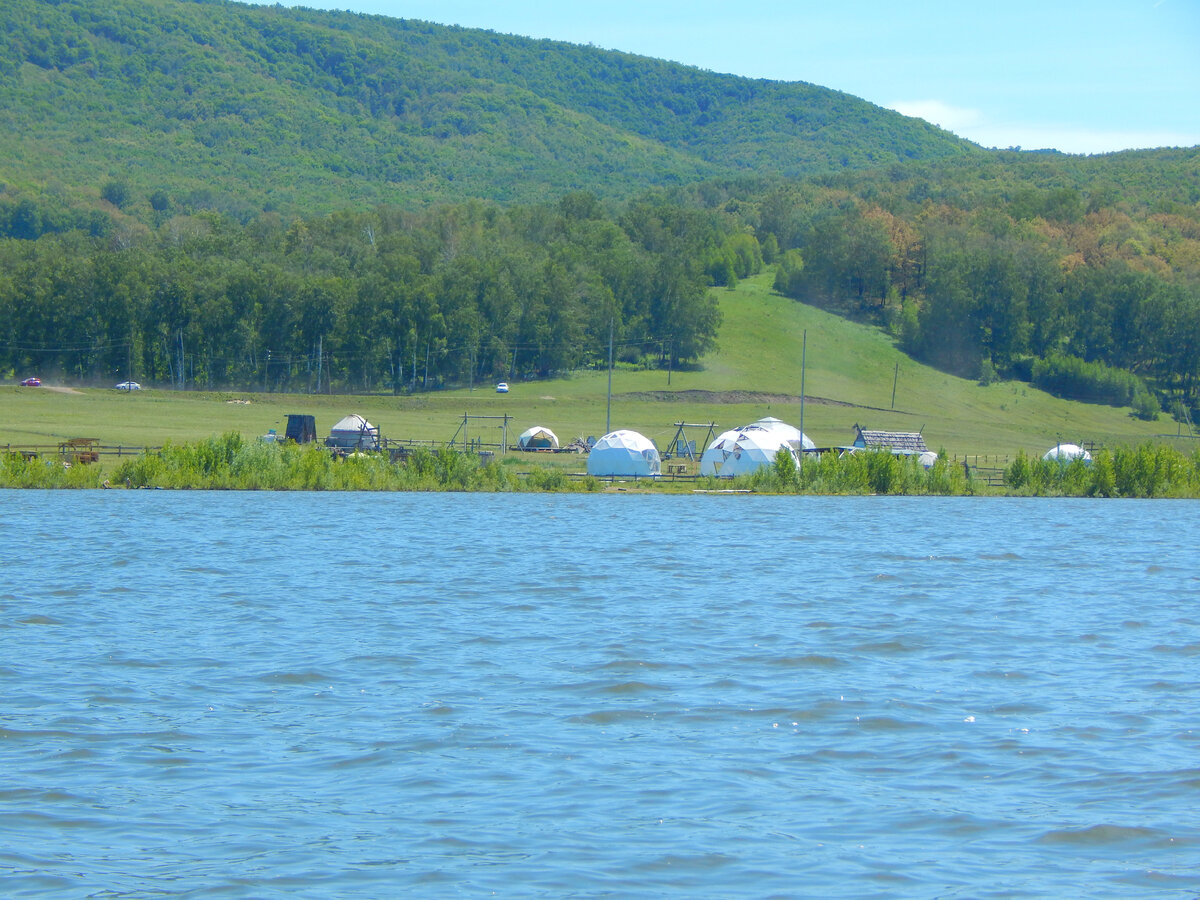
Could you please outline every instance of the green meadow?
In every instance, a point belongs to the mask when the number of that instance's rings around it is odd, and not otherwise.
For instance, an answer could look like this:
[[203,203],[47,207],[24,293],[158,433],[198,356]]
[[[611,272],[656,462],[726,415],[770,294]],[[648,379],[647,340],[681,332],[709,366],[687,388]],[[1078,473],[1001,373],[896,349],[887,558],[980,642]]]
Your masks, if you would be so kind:
[[[1157,422],[1140,421],[1124,409],[1059,400],[1022,382],[1000,382],[985,386],[921,365],[899,351],[885,333],[775,294],[770,271],[730,289],[717,289],[723,316],[718,349],[693,370],[669,371],[621,365],[613,372],[611,413],[607,405],[608,371],[578,372],[562,379],[512,384],[509,394],[497,394],[493,385],[406,395],[306,395],[144,389],[134,393],[57,383],[45,375],[43,388],[0,387],[0,447],[51,446],[71,437],[97,438],[103,445],[136,448],[197,441],[235,431],[249,440],[274,428],[281,433],[288,413],[315,414],[319,437],[348,412],[366,416],[387,438],[440,444],[463,438],[463,416],[510,416],[507,433],[510,445],[530,425],[550,427],[564,444],[574,438],[601,435],[607,426],[642,431],[664,450],[676,432],[675,423],[715,424],[717,432],[769,415],[801,425],[802,354],[805,359],[803,429],[820,448],[851,443],[856,423],[871,429],[923,432],[927,445],[955,456],[1015,457],[1018,452],[1038,455],[1057,442],[1086,442],[1115,449],[1157,441],[1191,454],[1195,446],[1165,412]],[[499,419],[471,419],[465,438],[498,445],[503,433]],[[554,456],[554,465],[583,468],[583,456]],[[707,429],[691,428],[686,435],[702,446]],[[105,468],[117,462],[105,456]]]

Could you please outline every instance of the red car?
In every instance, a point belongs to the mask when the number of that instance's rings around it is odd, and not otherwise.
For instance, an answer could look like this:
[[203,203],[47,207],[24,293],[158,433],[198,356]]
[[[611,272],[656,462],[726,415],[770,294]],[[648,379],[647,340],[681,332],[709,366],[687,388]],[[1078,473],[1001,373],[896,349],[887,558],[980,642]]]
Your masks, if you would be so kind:
[[39,378],[35,377],[30,377],[20,382],[20,386],[32,387],[41,386],[41,382]]

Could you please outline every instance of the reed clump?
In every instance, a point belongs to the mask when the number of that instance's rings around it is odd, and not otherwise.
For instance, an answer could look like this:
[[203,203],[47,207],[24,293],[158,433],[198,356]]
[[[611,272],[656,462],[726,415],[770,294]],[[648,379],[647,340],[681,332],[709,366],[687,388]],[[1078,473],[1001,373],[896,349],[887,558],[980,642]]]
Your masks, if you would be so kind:
[[975,493],[978,487],[959,466],[949,462],[942,456],[927,470],[917,457],[896,455],[886,450],[871,450],[844,455],[834,452],[805,456],[801,467],[786,450],[777,454],[772,465],[763,467],[751,474],[727,481],[712,479],[713,483],[732,488],[742,488],[761,493],[793,493],[835,495],[967,495]]

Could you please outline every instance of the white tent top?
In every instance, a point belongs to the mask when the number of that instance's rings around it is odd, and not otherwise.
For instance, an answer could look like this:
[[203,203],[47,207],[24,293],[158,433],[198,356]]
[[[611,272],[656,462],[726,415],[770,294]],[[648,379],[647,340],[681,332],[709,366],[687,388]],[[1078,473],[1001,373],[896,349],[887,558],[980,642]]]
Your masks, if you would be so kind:
[[626,430],[617,430],[601,437],[591,449],[587,462],[588,475],[601,476],[624,475],[652,476],[661,474],[661,458],[653,442],[639,433]]
[[532,447],[539,448],[559,448],[559,441],[554,432],[547,428],[540,426],[533,426],[522,433],[518,439],[518,446],[522,448]]
[[377,434],[378,429],[361,416],[357,414],[350,414],[337,422],[331,429],[331,434],[347,433],[356,435],[363,434]]
[[748,474],[763,466],[772,464],[779,450],[786,449],[797,463],[796,449],[785,433],[779,430],[756,427],[726,431],[718,436],[705,450],[701,457],[699,471],[700,475],[713,475],[724,477]]
[[797,428],[774,417],[765,417],[740,430],[759,429],[780,435],[786,441],[792,445],[794,450],[815,450],[815,443],[805,435]]
[[1043,460],[1055,460],[1067,462],[1078,459],[1088,462],[1092,460],[1089,452],[1076,444],[1064,443],[1051,448],[1042,457]]

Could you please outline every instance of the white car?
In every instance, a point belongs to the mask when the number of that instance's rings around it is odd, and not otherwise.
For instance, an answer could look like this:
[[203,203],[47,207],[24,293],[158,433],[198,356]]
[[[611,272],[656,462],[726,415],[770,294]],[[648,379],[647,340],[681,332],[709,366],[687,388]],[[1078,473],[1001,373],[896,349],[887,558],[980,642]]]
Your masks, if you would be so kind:
[[499,382],[496,387],[496,393],[509,393],[509,387],[506,382]]
[[126,381],[121,383],[120,383],[115,386],[117,390],[132,391],[141,390],[141,386],[139,383],[132,381]]

